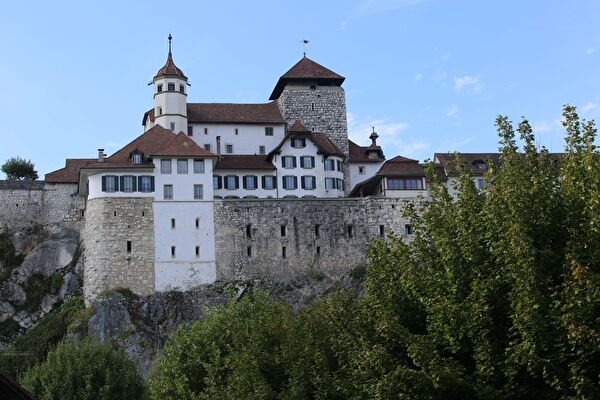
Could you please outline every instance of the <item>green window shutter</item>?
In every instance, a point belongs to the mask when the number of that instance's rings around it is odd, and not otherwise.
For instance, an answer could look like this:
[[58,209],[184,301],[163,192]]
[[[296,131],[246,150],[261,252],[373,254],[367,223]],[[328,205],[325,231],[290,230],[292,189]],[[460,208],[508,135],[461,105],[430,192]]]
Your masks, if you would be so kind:
[[106,176],[102,176],[101,179],[102,177],[102,184],[101,182],[102,187],[102,191],[105,192],[106,190]]

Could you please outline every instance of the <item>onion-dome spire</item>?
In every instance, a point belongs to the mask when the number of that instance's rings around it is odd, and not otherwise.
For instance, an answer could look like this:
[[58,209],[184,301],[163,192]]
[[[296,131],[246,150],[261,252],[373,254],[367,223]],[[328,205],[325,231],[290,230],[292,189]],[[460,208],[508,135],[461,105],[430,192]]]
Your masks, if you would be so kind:
[[166,64],[157,72],[155,78],[160,77],[166,76],[177,77],[182,79],[187,80],[187,78],[183,73],[174,63],[172,55],[172,36],[173,35],[169,34],[168,39],[168,56]]
[[377,146],[377,140],[379,136],[375,131],[374,127],[372,127],[373,130],[369,137],[372,141],[372,146]]

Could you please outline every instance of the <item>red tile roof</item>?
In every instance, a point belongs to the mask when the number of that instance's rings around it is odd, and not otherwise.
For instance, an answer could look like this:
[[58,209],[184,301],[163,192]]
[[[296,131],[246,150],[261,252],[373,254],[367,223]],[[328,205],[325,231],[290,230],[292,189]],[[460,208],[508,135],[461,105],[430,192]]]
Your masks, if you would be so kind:
[[199,146],[183,132],[180,132],[165,146],[158,150],[150,153],[151,156],[175,156],[198,157],[217,157],[217,155]]
[[425,170],[419,163],[417,160],[409,159],[405,157],[399,156],[398,156],[386,161],[381,167],[376,175],[383,176],[426,176]]
[[174,63],[171,52],[169,50],[168,57],[166,63],[156,74],[155,78],[166,76],[182,78],[182,79],[187,80],[187,77],[183,73]]
[[[380,146],[360,146],[349,139],[349,162],[359,162],[363,163],[376,162],[381,162],[385,160],[385,157],[382,150]],[[374,152],[378,155],[373,158],[369,158],[369,153]]]
[[[491,161],[495,167],[500,166],[500,153],[459,153],[468,169],[474,176],[481,176],[487,171],[487,162]],[[435,153],[434,158],[438,160],[447,175],[458,174],[458,169],[456,163],[456,153]]]
[[310,132],[310,131],[300,120],[296,120],[289,129],[289,132],[294,132],[299,133]]
[[220,156],[214,170],[241,170],[245,169],[254,170],[276,170],[275,166],[269,161],[268,161],[264,155],[228,155],[228,156]]
[[340,87],[345,79],[344,77],[334,72],[310,59],[305,56],[284,74],[279,79],[270,97],[270,100],[275,100],[279,97],[285,86],[288,82],[307,82],[312,81],[321,84],[334,84]]
[[[278,106],[276,102],[268,102],[270,103],[252,104],[212,103],[187,103],[187,112],[188,122],[193,123],[221,123],[276,124],[283,124],[285,123]],[[148,117],[151,122],[155,120],[154,108],[144,114],[142,125],[144,125]]]
[[344,157],[344,154],[325,133],[311,132],[300,120],[296,120],[288,131],[288,133],[284,138],[269,154],[268,159],[272,159],[273,153],[279,153],[282,145],[289,139],[295,137],[306,138],[312,141],[318,149],[320,154],[321,153],[327,156],[333,156]]
[[80,168],[89,164],[97,162],[97,159],[86,159],[66,159],[65,167],[49,173],[45,175],[45,182],[50,183],[77,183],[79,174],[79,170]]

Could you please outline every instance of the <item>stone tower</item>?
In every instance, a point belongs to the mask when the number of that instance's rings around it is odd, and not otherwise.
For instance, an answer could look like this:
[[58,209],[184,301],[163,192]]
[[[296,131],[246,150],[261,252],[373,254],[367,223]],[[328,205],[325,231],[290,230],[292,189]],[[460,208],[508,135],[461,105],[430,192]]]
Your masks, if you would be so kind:
[[[345,93],[341,86],[345,78],[310,59],[306,55],[279,79],[269,99],[277,101],[281,112],[289,128],[297,120],[302,121],[305,126],[312,131],[325,133],[343,152],[346,156],[346,167],[347,167],[349,153]],[[347,168],[345,168],[345,191],[349,191],[348,182]]]
[[[169,50],[166,64],[159,70],[153,80],[154,90],[154,98],[155,106],[154,110],[155,124],[159,124],[164,128],[176,132],[187,132],[187,78],[179,68],[174,65],[171,49],[171,44],[172,36],[169,34]],[[151,128],[150,124],[147,129]]]

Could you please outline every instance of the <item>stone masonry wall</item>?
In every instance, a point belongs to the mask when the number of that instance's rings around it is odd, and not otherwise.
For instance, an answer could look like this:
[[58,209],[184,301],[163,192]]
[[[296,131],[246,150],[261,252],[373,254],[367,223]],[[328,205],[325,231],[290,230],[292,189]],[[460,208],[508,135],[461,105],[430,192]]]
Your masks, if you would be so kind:
[[58,224],[79,230],[83,229],[85,213],[85,200],[83,196],[79,196],[77,192],[77,184],[58,184],[46,183],[44,187],[43,220],[45,224]]
[[[281,112],[289,127],[298,119],[302,121],[307,128],[317,132],[325,133],[347,156],[349,152],[345,93],[343,88],[338,86],[316,86],[314,90],[307,86],[297,86],[289,84],[285,87],[277,101]],[[349,190],[349,168],[346,160],[344,177],[346,194]]]
[[[124,287],[130,288],[135,294],[144,295],[154,292],[154,230],[152,198],[98,198],[89,200],[87,204],[85,223],[83,234],[84,240],[84,260],[85,264],[84,281],[84,294],[86,301],[98,296],[103,290]],[[127,253],[127,241],[131,241],[131,253]]]
[[[335,279],[367,263],[366,251],[369,243],[380,236],[381,230],[402,234],[408,222],[401,216],[407,200],[393,199],[366,199],[345,198],[337,199],[255,199],[216,200],[214,209],[217,280],[255,279],[266,278],[285,282],[306,274],[321,273]],[[284,259],[283,252],[284,246],[286,254]]]
[[21,228],[29,226],[35,223],[43,223],[42,219],[43,199],[43,190],[44,182],[40,181],[0,181],[0,228],[5,225],[11,228]]

